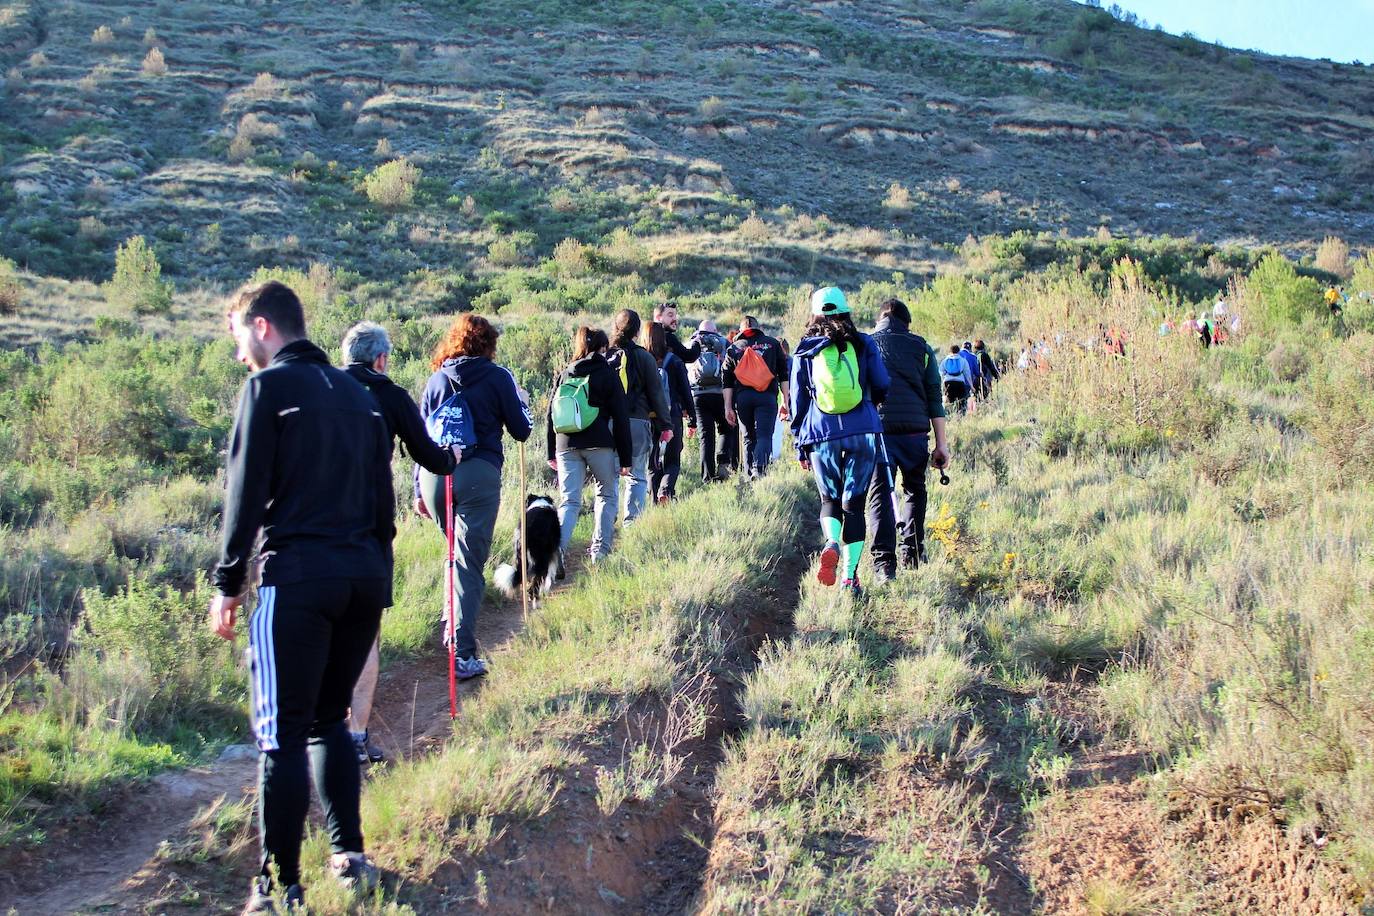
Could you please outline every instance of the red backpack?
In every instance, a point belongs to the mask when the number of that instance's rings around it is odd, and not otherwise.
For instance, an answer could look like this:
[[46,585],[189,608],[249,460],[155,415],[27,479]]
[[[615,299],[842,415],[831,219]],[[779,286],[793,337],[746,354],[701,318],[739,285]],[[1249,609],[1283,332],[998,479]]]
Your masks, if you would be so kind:
[[775,378],[773,373],[763,359],[753,347],[746,344],[738,364],[735,368],[735,378],[741,383],[759,392],[766,392],[773,383]]

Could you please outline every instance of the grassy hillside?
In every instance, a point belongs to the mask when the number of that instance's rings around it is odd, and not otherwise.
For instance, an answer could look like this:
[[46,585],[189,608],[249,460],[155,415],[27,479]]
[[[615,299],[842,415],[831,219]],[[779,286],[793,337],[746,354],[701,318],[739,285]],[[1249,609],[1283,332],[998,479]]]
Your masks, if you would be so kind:
[[[566,236],[596,245],[617,225],[646,240],[642,278],[699,285],[705,273],[796,279],[826,268],[851,274],[928,271],[941,253],[930,245],[1015,229],[1193,234],[1207,241],[1243,239],[1299,244],[1330,234],[1370,241],[1374,76],[1363,66],[1269,58],[1143,30],[1063,0],[990,0],[980,3],[530,2],[407,4],[95,3],[25,0],[0,7],[0,59],[5,72],[0,134],[0,251],[38,273],[104,279],[117,241],[143,233],[181,284],[236,280],[253,267],[329,261],[371,277],[506,261],[546,255]],[[361,180],[373,167],[401,156],[419,169],[412,198],[369,204]]]

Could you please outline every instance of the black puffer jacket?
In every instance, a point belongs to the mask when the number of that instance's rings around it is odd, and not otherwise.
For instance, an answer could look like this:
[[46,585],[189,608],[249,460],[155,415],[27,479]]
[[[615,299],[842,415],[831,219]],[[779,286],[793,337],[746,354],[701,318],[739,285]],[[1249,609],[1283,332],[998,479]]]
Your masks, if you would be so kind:
[[597,353],[575,361],[564,370],[555,381],[554,389],[570,378],[589,377],[587,400],[591,406],[598,408],[598,415],[588,428],[580,432],[568,434],[555,434],[552,416],[552,400],[546,420],[546,440],[548,444],[548,460],[554,460],[558,451],[585,448],[614,448],[618,453],[619,467],[631,467],[632,442],[628,420],[628,399],[621,385],[619,375],[601,354]]
[[891,385],[886,398],[878,408],[885,433],[895,434],[929,433],[932,418],[945,417],[937,357],[923,338],[910,332],[907,324],[890,316],[879,322],[872,336],[880,357],[891,378]]

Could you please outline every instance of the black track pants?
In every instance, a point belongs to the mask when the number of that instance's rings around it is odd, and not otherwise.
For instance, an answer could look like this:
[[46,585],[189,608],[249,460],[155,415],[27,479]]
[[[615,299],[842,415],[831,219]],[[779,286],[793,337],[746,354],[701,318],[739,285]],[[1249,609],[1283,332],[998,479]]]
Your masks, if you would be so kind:
[[[929,460],[927,435],[889,435],[885,437],[890,466],[878,466],[874,474],[867,501],[867,526],[874,565],[892,574],[898,565],[898,539],[903,556],[913,556],[923,543],[927,500],[926,474]],[[900,492],[894,500],[893,480],[900,478]]]
[[357,758],[345,721],[353,689],[378,631],[381,614],[389,592],[388,583],[381,579],[311,581],[259,588],[258,605],[250,620],[250,664],[253,693],[253,727],[260,753],[258,810],[263,875],[275,863],[281,885],[298,884],[300,849],[309,802],[309,787],[312,776],[324,812],[333,852],[363,852],[363,841],[359,814],[360,776]]
[[715,480],[720,472],[728,472],[735,466],[738,434],[725,420],[723,393],[696,394],[695,399],[699,422],[700,451],[703,480],[707,482]]

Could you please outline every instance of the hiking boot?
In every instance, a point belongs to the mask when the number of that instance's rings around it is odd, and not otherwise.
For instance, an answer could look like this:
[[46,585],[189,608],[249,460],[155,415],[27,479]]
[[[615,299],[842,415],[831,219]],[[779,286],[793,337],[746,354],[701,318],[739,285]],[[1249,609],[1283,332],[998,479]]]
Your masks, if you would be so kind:
[[858,577],[844,579],[841,585],[842,590],[850,594],[853,598],[858,599],[863,598],[864,592]]
[[657,504],[660,506],[666,506],[669,504],[670,500],[669,496],[665,495],[661,495],[657,497]]
[[365,766],[371,764],[382,762],[385,758],[384,752],[369,742],[367,730],[362,733],[351,733],[358,759],[360,764]]
[[817,573],[817,581],[824,586],[833,586],[836,581],[836,571],[840,558],[840,550],[838,544],[832,541],[828,541],[819,555],[819,565]]
[[485,675],[488,671],[484,661],[474,656],[469,658],[457,658],[456,663],[456,676],[458,680],[466,680]]
[[366,894],[376,887],[380,879],[380,872],[376,865],[369,860],[364,853],[345,853],[346,858],[341,859],[331,856],[329,867],[332,875],[339,884],[348,890]]
[[925,550],[923,543],[918,542],[914,548],[903,547],[901,561],[904,568],[911,569],[915,569],[928,562]]
[[[271,914],[280,912],[272,883],[265,875],[253,879],[249,898],[241,912],[242,916],[267,913]],[[294,911],[303,908],[303,891],[299,883],[288,886],[282,895],[282,903],[285,911]]]
[[873,581],[875,585],[881,585],[896,579],[896,568],[895,564],[875,564]]

